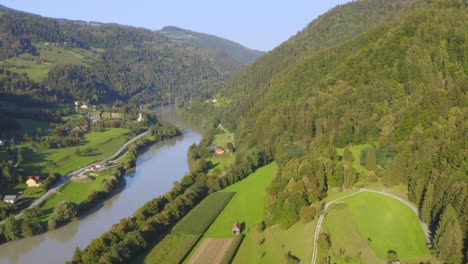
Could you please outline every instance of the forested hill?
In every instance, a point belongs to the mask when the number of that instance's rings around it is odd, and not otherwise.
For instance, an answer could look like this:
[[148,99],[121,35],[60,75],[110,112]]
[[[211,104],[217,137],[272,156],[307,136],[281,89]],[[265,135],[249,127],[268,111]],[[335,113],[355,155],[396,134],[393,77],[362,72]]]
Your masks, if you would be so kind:
[[[463,263],[463,254],[467,251],[468,213],[468,120],[468,5],[460,0],[426,1],[392,1],[372,0],[354,2],[336,8],[311,23],[306,29],[248,67],[234,78],[218,96],[224,101],[216,104],[206,104],[208,108],[218,111],[223,124],[237,128],[238,155],[252,149],[271,149],[280,166],[280,173],[270,186],[265,204],[265,219],[269,225],[279,224],[287,228],[299,220],[301,212],[327,195],[328,190],[364,186],[371,183],[381,187],[405,186],[411,201],[418,205],[422,220],[428,223],[435,240],[434,251],[443,263]],[[350,152],[357,152],[358,160],[353,156]],[[340,32],[342,24],[346,29]]]
[[212,35],[196,32],[172,26],[168,26],[158,31],[163,34],[167,37],[173,40],[182,42],[189,45],[193,45],[197,47],[212,50],[219,52],[223,54],[229,55],[245,65],[253,61],[265,53],[261,51],[256,50],[252,50],[241,45],[235,42]]
[[234,100],[223,113],[228,126],[238,123],[241,117],[245,115],[256,102],[271,89],[271,83],[282,74],[287,72],[296,65],[298,61],[309,55],[330,47],[335,46],[360,34],[382,22],[390,20],[416,4],[411,0],[398,0],[392,1],[378,0],[370,1],[357,1],[338,6],[314,20],[296,35],[263,56],[234,76],[222,90],[221,95]]
[[[112,24],[91,23],[48,18],[17,11],[7,8],[0,8],[0,79],[9,84],[0,86],[0,93],[5,97],[30,100],[39,99],[33,95],[46,93],[45,100],[67,101],[80,100],[96,103],[101,102],[111,103],[117,100],[125,101],[157,104],[185,100],[192,96],[216,91],[231,75],[242,67],[245,61],[228,53],[220,53],[218,49],[224,44],[219,40],[219,45],[212,49],[206,45],[195,45],[172,39],[157,31]],[[13,89],[13,83],[36,83],[34,92],[29,89],[20,89],[26,85],[18,85],[18,89]],[[243,56],[258,56],[257,52],[245,48]],[[203,39],[200,33],[198,38]],[[225,41],[231,45],[235,44]]]

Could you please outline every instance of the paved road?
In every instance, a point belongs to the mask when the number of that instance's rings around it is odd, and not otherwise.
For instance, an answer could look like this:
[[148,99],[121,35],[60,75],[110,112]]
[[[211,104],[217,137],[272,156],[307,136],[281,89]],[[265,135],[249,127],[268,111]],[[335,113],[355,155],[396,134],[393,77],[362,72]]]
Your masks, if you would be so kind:
[[[39,205],[47,198],[54,193],[70,179],[79,175],[88,170],[92,166],[99,162],[94,163],[73,171],[66,176],[62,177],[55,185],[55,186],[50,189],[30,205],[27,209],[29,209]],[[101,161],[100,162],[105,161],[109,161],[115,158],[119,155],[126,149],[128,145],[129,145],[140,138],[146,135],[149,131],[142,133],[131,139],[121,146],[113,155],[108,158]],[[23,210],[15,215],[17,218],[23,214]],[[4,220],[0,222],[1,225],[6,221]]]
[[[345,199],[363,192],[370,192],[385,195],[389,197],[393,198],[403,203],[411,209],[416,215],[419,220],[419,214],[417,208],[413,205],[407,201],[399,197],[385,192],[367,189],[361,188],[359,191],[351,194],[331,201],[325,204],[324,208],[322,210],[319,218],[317,224],[314,235],[314,242],[313,253],[311,261],[311,264],[316,264],[317,254],[318,251],[317,246],[317,242],[321,231],[321,227],[325,213],[329,206],[341,200]],[[424,222],[420,221],[420,223],[427,239],[428,243],[432,243],[430,233],[428,227]]]

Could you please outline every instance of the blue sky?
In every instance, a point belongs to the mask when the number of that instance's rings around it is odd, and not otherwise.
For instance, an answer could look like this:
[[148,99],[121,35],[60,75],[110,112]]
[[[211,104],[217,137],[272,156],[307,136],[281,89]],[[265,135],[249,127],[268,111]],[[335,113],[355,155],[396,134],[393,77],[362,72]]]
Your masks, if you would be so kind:
[[295,0],[283,1],[275,0],[271,1],[259,0],[216,1],[212,0],[188,0],[184,1],[178,0],[135,0],[131,1],[115,0],[77,0],[73,1],[65,0],[0,0],[0,4],[8,7],[49,17],[74,19],[89,21],[110,22],[152,29],[160,29],[165,26],[172,25],[200,32],[217,35],[237,42],[250,48],[266,51],[270,50],[301,30],[316,17],[324,13],[336,5],[345,3],[350,0]]

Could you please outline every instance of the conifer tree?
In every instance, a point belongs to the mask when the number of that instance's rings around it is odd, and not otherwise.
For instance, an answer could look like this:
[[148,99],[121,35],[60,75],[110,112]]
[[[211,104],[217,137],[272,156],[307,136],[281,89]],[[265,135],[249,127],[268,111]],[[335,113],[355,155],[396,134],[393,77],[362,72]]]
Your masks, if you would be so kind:
[[343,159],[344,160],[350,162],[352,162],[354,159],[352,153],[347,146],[344,150]]
[[449,204],[446,208],[442,216],[437,229],[435,239],[435,245],[438,252],[439,259],[444,263],[448,263],[455,264],[462,263],[463,255],[463,234],[460,225],[458,221],[456,212],[454,208]]
[[371,147],[369,150],[367,157],[367,158],[366,168],[369,170],[376,170],[377,166],[377,162],[376,151],[374,147]]
[[431,214],[433,205],[434,191],[434,186],[433,184],[429,184],[425,192],[423,201],[422,202],[421,216],[424,222],[431,224]]

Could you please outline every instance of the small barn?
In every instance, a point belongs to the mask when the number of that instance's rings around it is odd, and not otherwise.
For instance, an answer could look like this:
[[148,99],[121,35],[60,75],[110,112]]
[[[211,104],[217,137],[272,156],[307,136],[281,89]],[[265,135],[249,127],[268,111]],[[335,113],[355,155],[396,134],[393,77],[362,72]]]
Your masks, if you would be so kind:
[[232,228],[232,231],[235,236],[236,235],[241,233],[241,226],[239,222],[235,222]]
[[16,195],[6,195],[3,200],[3,201],[7,203],[14,204],[16,203],[18,199]]

